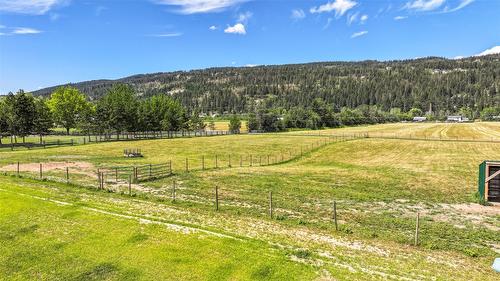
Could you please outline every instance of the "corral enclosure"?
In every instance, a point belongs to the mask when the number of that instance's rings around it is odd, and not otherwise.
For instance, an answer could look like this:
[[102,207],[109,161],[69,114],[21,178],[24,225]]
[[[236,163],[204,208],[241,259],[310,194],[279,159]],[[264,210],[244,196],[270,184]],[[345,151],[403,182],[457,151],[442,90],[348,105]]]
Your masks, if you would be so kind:
[[[496,280],[489,267],[500,248],[500,210],[498,205],[484,206],[477,204],[477,165],[487,159],[500,159],[500,126],[496,123],[450,124],[419,124],[392,124],[278,134],[222,136],[218,137],[105,143],[68,147],[0,152],[0,170],[14,177],[1,176],[0,199],[5,209],[0,217],[2,237],[29,237],[34,248],[57,247],[52,241],[56,236],[63,243],[77,243],[81,251],[66,246],[56,258],[60,264],[68,263],[68,257],[73,256],[86,261],[72,272],[58,265],[39,262],[37,268],[29,268],[14,256],[23,241],[2,239],[7,246],[0,272],[6,276],[23,277],[42,272],[48,276],[56,272],[68,277],[86,273],[102,266],[112,279],[152,276],[153,272],[164,278],[199,279],[224,276],[236,279],[301,279],[330,278],[368,280],[376,278],[443,279],[467,280],[480,276],[485,280]],[[97,168],[171,163],[172,175],[132,184],[130,198],[126,177],[114,194],[98,191]],[[48,233],[51,224],[58,223],[61,232],[78,233],[71,224],[77,222],[100,240],[85,234],[81,241],[61,233]],[[147,266],[148,260],[154,257],[167,268],[178,255],[191,258],[179,262],[178,275]],[[85,243],[97,243],[96,251],[121,241],[129,241],[112,251],[104,251],[93,263],[94,250],[86,249]],[[124,159],[123,149],[139,147],[145,157]],[[205,270],[196,270],[196,258],[212,259]],[[415,243],[415,219],[418,212],[420,217],[419,240]],[[192,245],[198,245],[197,238],[209,245],[194,253]],[[105,231],[119,235],[115,237],[98,231],[95,226],[108,224]],[[333,201],[337,207],[338,232],[333,223]],[[156,243],[161,243],[161,256],[153,255]],[[268,192],[272,192],[273,219],[269,217],[270,199]],[[115,187],[111,175],[103,190]],[[39,181],[39,163],[43,163],[43,181]],[[223,244],[236,253],[228,258]],[[36,213],[29,220],[22,215],[27,211]],[[220,211],[215,211],[215,188]],[[36,254],[42,261],[49,256],[41,252]],[[177,244],[165,245],[162,241],[173,239]],[[69,185],[65,185],[67,168],[70,174]],[[234,262],[248,258],[248,265]],[[467,272],[457,272],[458,267],[467,268]],[[15,178],[18,168],[22,178]],[[230,268],[217,272],[219,266]],[[145,267],[138,267],[133,261],[138,262]],[[208,254],[215,249],[214,258]],[[144,257],[138,261],[131,256]],[[112,258],[117,253],[123,258]],[[239,254],[247,251],[245,258]],[[265,254],[265,259],[256,263]]]

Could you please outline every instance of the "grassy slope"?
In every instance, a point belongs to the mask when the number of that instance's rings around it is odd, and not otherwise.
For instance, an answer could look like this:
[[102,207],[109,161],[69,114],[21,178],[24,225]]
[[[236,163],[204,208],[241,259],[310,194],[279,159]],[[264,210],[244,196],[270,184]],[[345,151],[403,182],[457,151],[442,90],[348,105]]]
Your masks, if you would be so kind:
[[246,239],[224,238],[202,233],[183,233],[183,230],[172,230],[162,225],[141,223],[133,219],[126,219],[85,209],[82,204],[70,205],[63,205],[26,196],[15,192],[20,187],[14,184],[0,184],[0,242],[2,249],[0,256],[0,279],[13,279],[26,280],[30,279],[89,280],[135,280],[139,279],[156,280],[244,279],[279,280],[302,280],[312,277],[314,272],[312,267],[290,261],[285,251],[274,249],[262,242]]

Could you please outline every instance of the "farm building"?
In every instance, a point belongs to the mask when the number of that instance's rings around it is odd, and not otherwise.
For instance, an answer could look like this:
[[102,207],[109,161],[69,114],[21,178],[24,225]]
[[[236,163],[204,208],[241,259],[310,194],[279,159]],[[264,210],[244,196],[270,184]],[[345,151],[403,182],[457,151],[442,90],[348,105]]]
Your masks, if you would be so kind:
[[470,120],[466,117],[460,116],[448,116],[447,118],[447,122],[467,122]]
[[485,161],[480,164],[479,169],[479,176],[478,189],[481,199],[488,202],[500,202],[500,161]]
[[427,121],[427,117],[414,117],[413,120],[413,122],[422,122]]

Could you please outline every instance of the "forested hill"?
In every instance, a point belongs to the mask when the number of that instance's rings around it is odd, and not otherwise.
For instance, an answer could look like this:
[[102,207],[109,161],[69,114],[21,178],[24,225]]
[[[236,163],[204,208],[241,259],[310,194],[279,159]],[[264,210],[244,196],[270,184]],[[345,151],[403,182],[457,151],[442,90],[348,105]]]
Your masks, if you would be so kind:
[[[321,98],[338,109],[345,107],[354,108],[361,105],[375,105],[384,110],[399,108],[404,111],[414,107],[427,111],[432,103],[432,112],[452,113],[463,107],[467,107],[477,112],[487,106],[500,106],[500,54],[454,60],[434,57],[402,61],[327,62],[289,65],[227,68],[215,68],[182,72],[161,73],[138,75],[116,80],[98,80],[71,84],[93,99],[101,97],[115,84],[124,83],[132,86],[140,96],[146,97],[160,93],[167,93],[178,99],[187,107],[191,109],[197,108],[202,112],[236,112],[241,113],[253,111],[259,104],[265,102],[267,107],[287,109],[294,106],[308,106],[314,98]],[[57,87],[51,87],[34,92],[35,95],[48,95]]]

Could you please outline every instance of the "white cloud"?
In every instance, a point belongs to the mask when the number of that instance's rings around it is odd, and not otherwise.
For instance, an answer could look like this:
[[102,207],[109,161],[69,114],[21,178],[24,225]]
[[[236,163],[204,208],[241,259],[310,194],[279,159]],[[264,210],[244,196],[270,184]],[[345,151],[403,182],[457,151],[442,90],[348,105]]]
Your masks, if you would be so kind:
[[2,25],[0,25],[0,29],[6,28],[6,26]]
[[15,13],[27,14],[38,15],[42,15],[46,13],[56,6],[65,4],[70,2],[69,0],[0,0],[0,11]]
[[347,16],[347,21],[348,25],[350,25],[355,22],[356,22],[359,16],[359,12],[357,12],[355,13]]
[[444,12],[447,13],[449,13],[457,11],[464,8],[475,1],[476,0],[461,0],[460,4],[456,7],[452,9],[445,8]]
[[153,0],[155,3],[165,5],[178,6],[179,8],[178,12],[184,14],[206,13],[215,12],[219,12],[224,10],[228,8],[251,0]]
[[366,22],[368,19],[369,18],[368,15],[364,14],[366,15],[362,15],[360,19],[360,23],[362,24],[366,23]]
[[413,10],[422,11],[431,11],[436,9],[442,6],[446,0],[413,0],[415,1],[408,2],[405,6],[405,8]]
[[305,12],[301,9],[294,9],[291,14],[291,18],[295,20],[300,20],[305,18],[306,16]]
[[157,37],[178,37],[183,35],[183,33],[177,32],[172,32],[174,33],[170,33],[156,34],[150,36]]
[[367,33],[368,35],[368,31],[360,31],[362,32],[358,32],[351,35],[351,38],[355,38],[366,35]]
[[500,54],[500,46],[495,46],[482,52],[474,56],[482,56],[496,54]]
[[250,68],[259,66],[256,64],[246,64],[245,67],[250,67]]
[[241,12],[238,16],[237,21],[239,23],[247,24],[249,19],[254,15],[252,14],[254,13],[246,11],[248,12],[242,13]]
[[350,0],[335,0],[322,5],[321,5],[317,7],[313,7],[310,9],[310,13],[319,13],[330,12],[335,11],[336,16],[340,16],[344,15],[347,11],[351,9],[357,5],[357,2]]
[[223,31],[226,33],[232,34],[236,34],[245,35],[246,34],[246,30],[244,25],[242,23],[238,23],[233,26],[229,26]]
[[393,18],[395,19],[393,20],[403,20],[409,18],[406,16],[397,16]]
[[455,60],[457,60],[465,58],[464,56],[456,56],[452,58]]
[[209,27],[209,30],[214,31],[218,29],[218,27],[214,25],[213,25]]
[[28,34],[37,34],[42,32],[42,31],[35,29],[31,28],[19,27],[18,28],[14,28],[14,31],[13,29],[12,34],[17,34],[21,35]]

